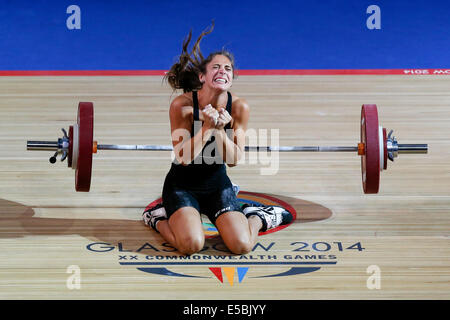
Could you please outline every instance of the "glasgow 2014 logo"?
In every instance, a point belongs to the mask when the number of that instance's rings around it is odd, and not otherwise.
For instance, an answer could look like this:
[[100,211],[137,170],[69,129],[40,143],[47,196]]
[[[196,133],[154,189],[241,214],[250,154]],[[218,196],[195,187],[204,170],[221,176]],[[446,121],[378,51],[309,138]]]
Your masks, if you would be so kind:
[[[264,278],[283,277],[314,272],[325,266],[337,265],[337,253],[351,250],[360,252],[364,250],[361,242],[321,241],[310,242],[306,241],[291,241],[287,244],[283,244],[281,251],[279,241],[261,241],[257,242],[252,251],[245,255],[232,255],[221,241],[217,241],[198,253],[188,256],[181,255],[171,246],[167,243],[144,243],[138,248],[134,250],[125,250],[121,241],[115,245],[109,243],[97,242],[88,245],[87,249],[92,252],[103,252],[118,251],[118,261],[120,266],[131,266],[142,272],[172,277],[193,278],[214,278],[222,283],[226,281],[231,285],[242,282],[246,277],[257,278]],[[298,203],[291,205],[278,197],[257,193],[242,191],[237,196],[241,204],[276,206],[280,206],[287,210],[293,217],[292,221],[296,222]],[[205,218],[203,222],[205,237],[209,239],[220,239],[216,227]],[[330,210],[316,204],[315,212],[320,211],[319,219],[325,219],[332,215]],[[207,275],[199,275],[192,272],[194,267],[208,268]],[[293,223],[275,228],[259,235],[263,235],[276,232],[289,227]],[[268,270],[279,269],[274,273],[273,271],[266,274],[261,274],[261,266],[269,266]],[[302,200],[295,200],[302,203],[304,208],[313,208],[313,204]],[[255,275],[249,276],[251,269],[256,270]],[[157,199],[148,206],[156,204],[162,199]],[[173,271],[173,267],[180,270],[180,266],[184,271]],[[146,254],[149,250],[152,251],[152,255]]]

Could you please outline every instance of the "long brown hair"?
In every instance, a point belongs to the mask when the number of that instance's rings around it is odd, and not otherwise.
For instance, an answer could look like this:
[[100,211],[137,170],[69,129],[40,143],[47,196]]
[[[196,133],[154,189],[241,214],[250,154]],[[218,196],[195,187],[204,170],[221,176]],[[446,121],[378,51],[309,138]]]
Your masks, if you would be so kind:
[[207,58],[204,58],[200,49],[200,42],[204,36],[210,34],[214,28],[214,21],[212,21],[212,25],[207,29],[202,32],[193,46],[191,52],[188,52],[188,47],[192,37],[192,29],[183,42],[181,55],[179,56],[178,60],[170,69],[164,77],[164,78],[174,90],[183,89],[183,93],[201,89],[203,84],[199,81],[199,74],[206,73],[206,65],[217,55],[222,55],[227,57],[231,62],[233,73],[233,79],[235,74],[235,68],[234,57],[230,51],[223,49],[209,54]]

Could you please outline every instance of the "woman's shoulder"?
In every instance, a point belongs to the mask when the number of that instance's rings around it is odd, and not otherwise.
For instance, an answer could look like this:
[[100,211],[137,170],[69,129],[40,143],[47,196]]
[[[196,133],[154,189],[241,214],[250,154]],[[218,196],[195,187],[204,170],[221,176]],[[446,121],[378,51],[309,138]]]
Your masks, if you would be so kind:
[[249,105],[246,99],[237,96],[232,94],[233,101],[232,102],[232,110],[231,115],[233,119],[238,121],[239,122],[244,122],[248,121],[248,120],[250,109]]
[[193,106],[192,93],[190,92],[179,95],[173,99],[170,105],[170,114],[176,117],[180,117],[187,120],[189,119],[192,123],[193,115]]
[[235,110],[247,110],[249,109],[249,105],[246,99],[239,97],[233,94],[232,95],[232,109]]
[[189,93],[184,93],[179,95],[173,99],[171,103],[171,107],[180,108],[184,107],[185,106],[191,106],[193,105],[192,92],[187,92]]

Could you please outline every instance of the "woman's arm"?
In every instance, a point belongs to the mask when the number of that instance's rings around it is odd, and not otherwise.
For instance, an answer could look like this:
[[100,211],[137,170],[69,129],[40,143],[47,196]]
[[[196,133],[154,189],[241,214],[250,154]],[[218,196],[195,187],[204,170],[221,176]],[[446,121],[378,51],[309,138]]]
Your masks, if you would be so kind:
[[[218,148],[221,153],[223,159],[229,167],[236,166],[238,162],[242,157],[245,151],[245,135],[249,118],[249,104],[243,99],[238,99],[233,103],[232,112],[232,134],[230,139],[222,126],[222,128],[215,131],[215,137]],[[219,120],[219,126],[220,124],[220,118]],[[223,145],[223,148],[219,147]]]

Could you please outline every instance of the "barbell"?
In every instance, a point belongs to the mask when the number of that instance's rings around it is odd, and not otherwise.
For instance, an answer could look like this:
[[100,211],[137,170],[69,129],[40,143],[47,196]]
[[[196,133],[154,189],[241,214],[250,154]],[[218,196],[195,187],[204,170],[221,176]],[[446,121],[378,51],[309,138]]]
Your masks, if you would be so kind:
[[[363,191],[367,194],[379,193],[380,173],[387,168],[388,158],[391,162],[400,154],[426,154],[428,150],[428,144],[399,144],[392,130],[387,134],[387,130],[379,125],[377,106],[373,104],[363,104],[361,110],[360,135],[360,142],[355,146],[280,146],[276,147],[266,146],[245,146],[245,151],[292,152],[354,152],[361,156],[361,167]],[[68,133],[63,127],[63,137],[55,141],[27,141],[27,150],[35,150],[56,151],[50,159],[50,163],[55,163],[58,155],[61,154],[61,162],[67,158],[68,166],[75,170],[75,190],[81,192],[89,192],[91,183],[93,154],[101,150],[165,151],[172,151],[173,147],[169,145],[135,145],[99,144],[93,139],[94,119],[94,108],[92,102],[80,102],[78,108],[77,123],[69,127]]]

